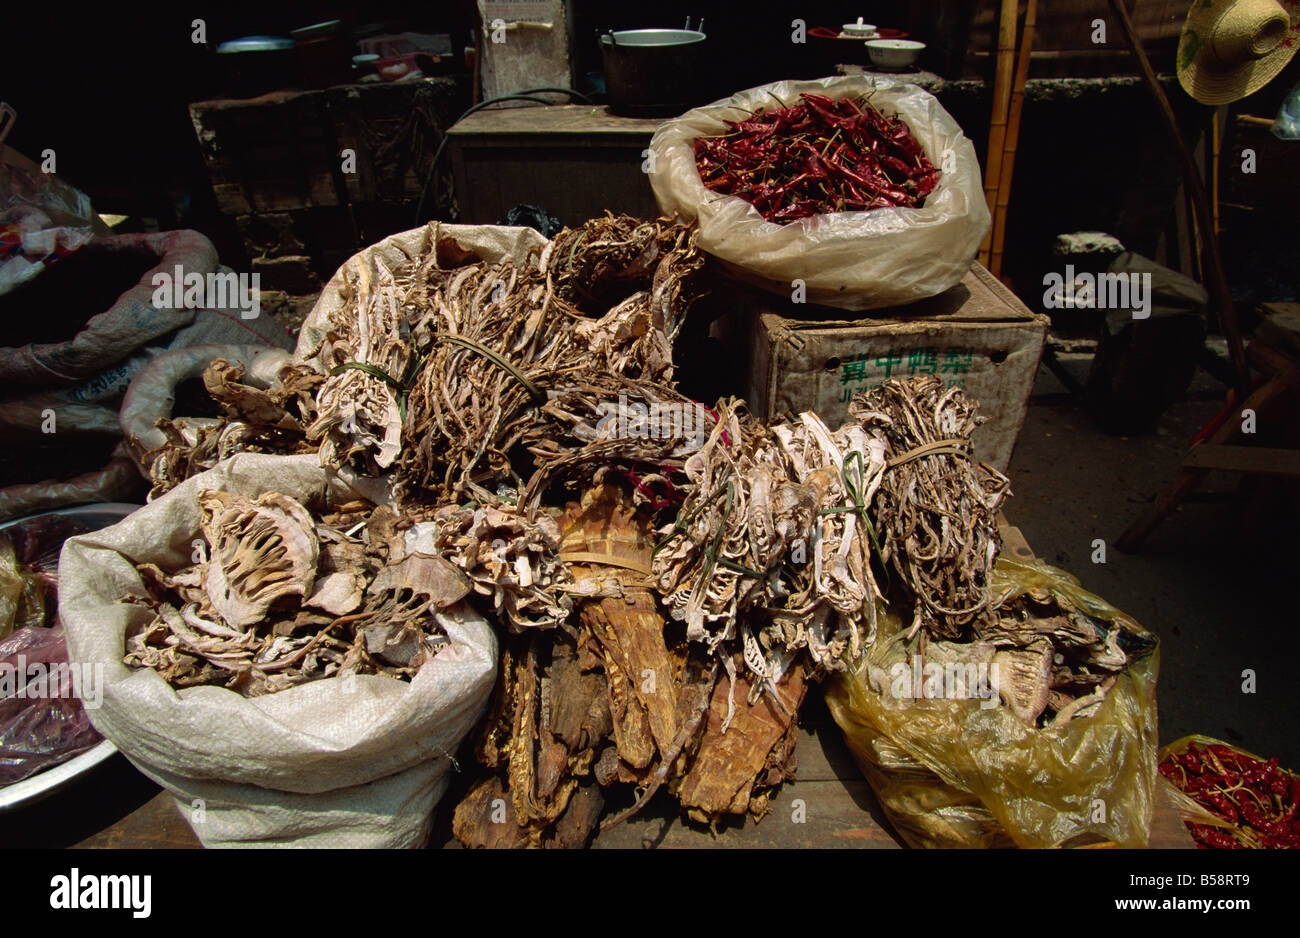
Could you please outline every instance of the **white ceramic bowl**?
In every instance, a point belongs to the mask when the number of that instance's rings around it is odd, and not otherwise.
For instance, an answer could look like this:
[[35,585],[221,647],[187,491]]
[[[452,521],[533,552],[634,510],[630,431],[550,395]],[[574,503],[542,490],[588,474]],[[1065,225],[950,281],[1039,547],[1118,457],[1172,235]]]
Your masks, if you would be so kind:
[[860,23],[853,23],[843,24],[841,35],[852,38],[870,39],[877,35],[877,27],[873,24],[868,24]]
[[872,65],[881,68],[906,68],[914,65],[925,46],[923,42],[901,39],[876,39],[865,42]]

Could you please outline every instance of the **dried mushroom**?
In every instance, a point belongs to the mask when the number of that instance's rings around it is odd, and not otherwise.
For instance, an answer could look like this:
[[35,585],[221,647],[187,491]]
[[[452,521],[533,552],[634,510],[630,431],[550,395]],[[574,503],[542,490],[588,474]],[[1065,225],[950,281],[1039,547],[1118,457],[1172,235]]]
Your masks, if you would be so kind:
[[207,550],[197,563],[170,574],[149,563],[137,565],[148,595],[135,600],[155,612],[152,621],[127,636],[125,664],[154,670],[175,688],[216,683],[248,696],[270,693],[319,678],[357,674],[382,674],[407,680],[448,642],[435,614],[467,596],[471,585],[459,570],[436,554],[408,550],[406,533],[410,526],[389,509],[358,502],[314,518],[302,504],[277,492],[254,497],[206,490],[198,495]]
[[276,493],[267,493],[256,498],[218,491],[200,492],[199,505],[202,512],[201,530],[212,552],[202,581],[210,603],[226,624],[239,630],[264,618],[273,603],[289,596],[305,597],[312,592],[319,554],[314,522],[305,508],[295,500]]

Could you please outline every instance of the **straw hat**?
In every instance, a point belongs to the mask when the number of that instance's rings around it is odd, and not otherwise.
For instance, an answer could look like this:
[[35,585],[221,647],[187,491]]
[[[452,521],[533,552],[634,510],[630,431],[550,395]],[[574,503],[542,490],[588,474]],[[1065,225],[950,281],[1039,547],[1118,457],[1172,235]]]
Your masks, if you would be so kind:
[[1177,73],[1183,89],[1198,102],[1211,105],[1225,104],[1247,96],[1265,85],[1284,68],[1300,46],[1300,0],[1194,0],[1181,34],[1177,56]]

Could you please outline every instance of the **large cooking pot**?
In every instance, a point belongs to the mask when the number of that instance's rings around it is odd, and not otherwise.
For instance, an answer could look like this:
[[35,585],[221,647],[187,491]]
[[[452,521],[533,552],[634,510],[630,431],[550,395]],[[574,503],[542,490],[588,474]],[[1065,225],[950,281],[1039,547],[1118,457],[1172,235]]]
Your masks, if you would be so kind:
[[705,70],[704,50],[705,34],[697,29],[638,29],[604,33],[600,38],[607,92],[614,112],[631,116],[649,116],[679,113],[708,99],[707,82],[701,79]]

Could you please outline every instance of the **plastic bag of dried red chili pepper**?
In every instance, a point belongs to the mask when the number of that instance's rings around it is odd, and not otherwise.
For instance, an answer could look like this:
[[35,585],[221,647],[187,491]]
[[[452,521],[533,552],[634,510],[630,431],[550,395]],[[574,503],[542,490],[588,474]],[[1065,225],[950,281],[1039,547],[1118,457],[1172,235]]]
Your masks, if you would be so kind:
[[1173,786],[1192,800],[1204,814],[1183,813],[1184,820],[1200,846],[1215,849],[1269,848],[1278,849],[1300,849],[1300,776],[1280,767],[1276,758],[1267,760],[1214,738],[1192,734],[1161,748],[1159,771]]
[[903,305],[938,294],[957,284],[973,260],[990,221],[973,144],[934,97],[916,86],[892,79],[848,76],[810,81],[784,81],[744,91],[664,123],[652,137],[648,170],[658,204],[663,213],[699,221],[698,246],[724,262],[740,278],[789,297],[794,279],[804,281],[807,301],[854,311]]

